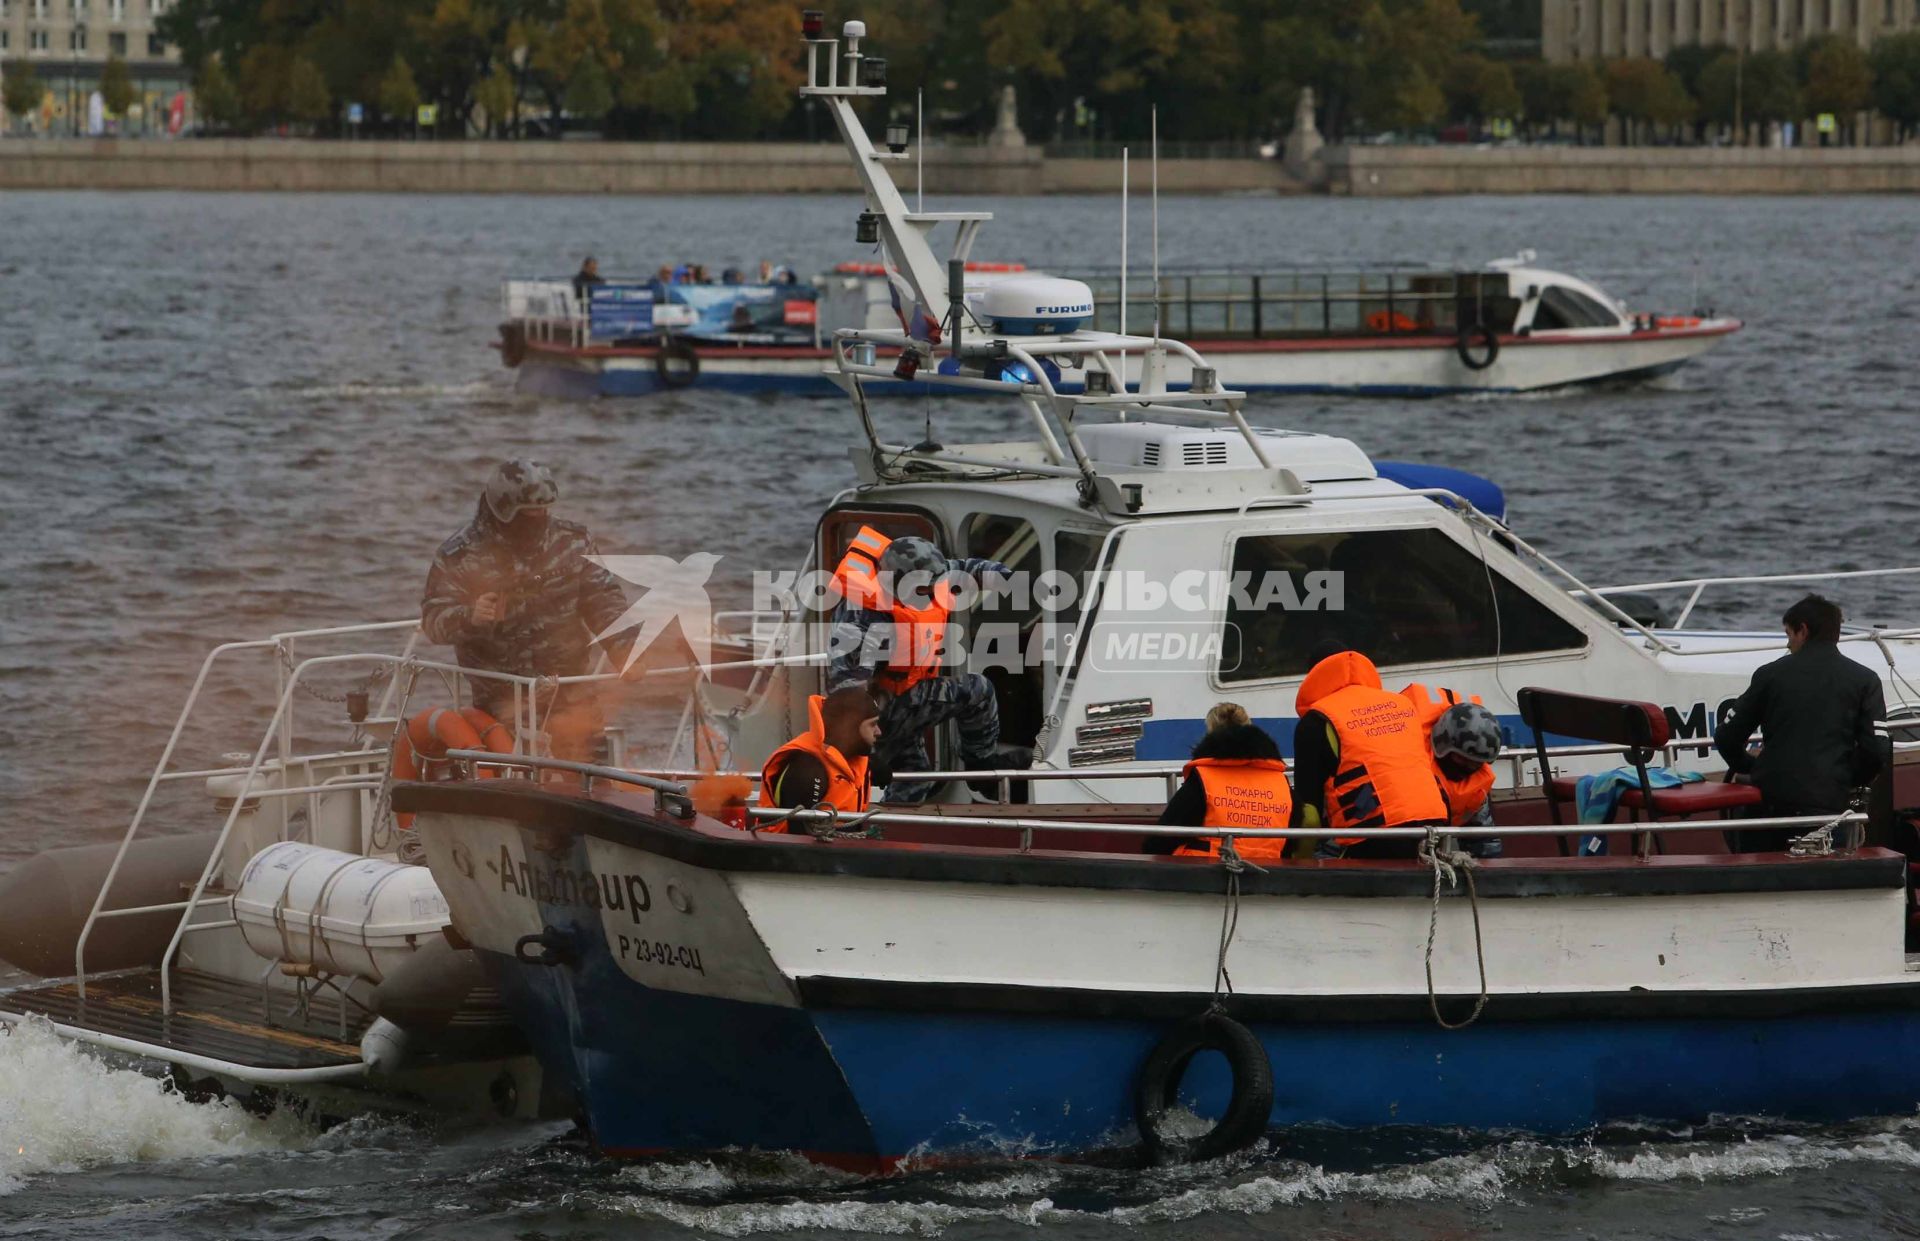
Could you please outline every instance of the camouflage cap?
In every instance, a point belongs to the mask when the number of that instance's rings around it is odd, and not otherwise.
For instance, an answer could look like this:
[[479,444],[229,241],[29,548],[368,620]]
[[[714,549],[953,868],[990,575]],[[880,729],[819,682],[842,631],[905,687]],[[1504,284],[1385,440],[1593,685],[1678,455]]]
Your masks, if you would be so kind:
[[513,459],[501,463],[488,482],[485,492],[485,504],[499,522],[511,522],[523,509],[548,507],[558,500],[558,491],[551,472],[543,463],[528,459]]
[[939,547],[928,539],[914,536],[907,536],[892,540],[881,555],[878,567],[881,573],[894,573],[896,580],[912,573],[923,573],[936,578],[947,571],[949,561]]
[[1503,742],[1497,718],[1485,707],[1476,703],[1462,703],[1451,707],[1436,720],[1431,733],[1433,749],[1436,756],[1456,755],[1478,763],[1492,763],[1498,756]]

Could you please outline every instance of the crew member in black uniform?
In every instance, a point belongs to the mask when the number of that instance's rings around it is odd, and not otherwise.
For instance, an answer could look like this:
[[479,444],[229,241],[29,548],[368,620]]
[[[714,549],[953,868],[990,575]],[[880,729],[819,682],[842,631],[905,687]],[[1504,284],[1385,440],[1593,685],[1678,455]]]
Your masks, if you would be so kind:
[[[1885,714],[1882,684],[1876,672],[1842,654],[1838,644],[1843,618],[1839,605],[1812,593],[1790,607],[1782,619],[1790,653],[1759,668],[1714,737],[1716,748],[1734,773],[1749,773],[1764,797],[1763,813],[1776,817],[1839,813],[1847,808],[1849,791],[1875,779],[1881,764],[1874,726]],[[1736,852],[1780,851],[1786,847],[1793,829],[1752,829],[1730,833]],[[1756,728],[1763,733],[1761,752],[1752,755],[1746,747]]]

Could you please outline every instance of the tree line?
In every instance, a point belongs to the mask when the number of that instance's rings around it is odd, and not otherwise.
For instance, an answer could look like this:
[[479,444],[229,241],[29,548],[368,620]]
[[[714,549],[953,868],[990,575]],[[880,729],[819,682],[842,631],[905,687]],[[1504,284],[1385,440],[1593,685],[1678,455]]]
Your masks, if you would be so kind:
[[[1313,88],[1321,131],[1333,140],[1390,132],[1408,136],[1449,124],[1587,139],[1612,117],[1630,141],[1699,141],[1718,128],[1834,114],[1843,130],[1869,108],[1895,121],[1904,136],[1920,125],[1920,33],[1884,36],[1868,50],[1831,36],[1782,52],[1737,53],[1725,47],[1680,47],[1664,58],[1554,64],[1495,56],[1518,11],[1513,0],[1410,0],[867,0],[829,19],[859,15],[874,33],[866,50],[889,58],[895,114],[909,114],[923,95],[930,132],[967,136],[991,130],[1000,87],[1014,85],[1022,128],[1033,141],[1144,139],[1156,104],[1162,136],[1177,140],[1259,140],[1283,133],[1302,87]],[[322,134],[345,134],[355,104],[362,134],[413,134],[430,104],[428,128],[444,136],[554,136],[564,125],[632,139],[751,139],[814,136],[823,120],[794,94],[804,72],[798,8],[791,0],[176,0],[159,25],[194,70],[196,109],[204,127],[242,134],[290,127]]]

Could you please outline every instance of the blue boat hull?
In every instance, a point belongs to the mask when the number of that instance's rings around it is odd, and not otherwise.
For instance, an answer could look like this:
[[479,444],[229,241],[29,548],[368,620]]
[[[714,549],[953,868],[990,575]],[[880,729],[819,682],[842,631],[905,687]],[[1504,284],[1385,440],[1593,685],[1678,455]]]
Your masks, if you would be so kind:
[[[777,1006],[673,993],[645,987],[623,976],[604,948],[583,935],[583,956],[573,968],[535,968],[491,957],[502,991],[548,1070],[571,1084],[598,1146],[616,1155],[729,1148],[791,1149],[836,1166],[883,1170],[905,1157],[1079,1153],[1134,1145],[1134,1083],[1145,1058],[1174,1022],[1146,1017],[1038,1015],[973,1011]],[[1621,1119],[1691,1124],[1719,1114],[1818,1120],[1908,1112],[1920,1105],[1920,1012],[1891,1006],[1749,1018],[1483,1021],[1461,1032],[1421,1022],[1250,1022],[1273,1064],[1276,1086],[1271,1125],[1414,1126],[1568,1134]],[[1189,1081],[1200,1114],[1217,1113],[1226,1089],[1224,1069],[1197,1067]]]

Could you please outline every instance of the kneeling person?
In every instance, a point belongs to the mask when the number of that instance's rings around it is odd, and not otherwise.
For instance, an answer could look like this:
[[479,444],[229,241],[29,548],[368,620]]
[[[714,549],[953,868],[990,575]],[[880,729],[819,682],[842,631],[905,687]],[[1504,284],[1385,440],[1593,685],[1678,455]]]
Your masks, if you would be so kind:
[[[809,729],[773,752],[762,770],[762,804],[787,809],[805,809],[824,804],[843,813],[859,814],[869,806],[868,759],[879,733],[879,708],[865,687],[851,686],[824,697],[815,695],[809,701]],[[780,823],[762,829],[773,832],[786,832],[787,824]]]
[[[1184,770],[1185,781],[1169,802],[1158,821],[1164,826],[1255,828],[1286,828],[1292,816],[1293,796],[1287,777],[1287,768],[1272,737],[1257,725],[1232,723],[1208,731]],[[1242,857],[1263,866],[1282,862],[1286,841],[1281,837],[1235,838],[1235,851]],[[1171,851],[1180,856],[1220,857],[1220,838],[1216,836],[1177,841]],[[1154,838],[1154,845],[1168,838]]]
[[864,526],[852,541],[833,577],[843,602],[835,612],[830,645],[834,655],[829,674],[830,687],[865,686],[884,695],[880,738],[873,750],[873,767],[887,780],[886,801],[923,802],[934,790],[932,783],[892,780],[894,770],[926,770],[929,762],[922,739],[926,730],[953,720],[960,734],[962,768],[969,770],[991,769],[1000,733],[998,704],[991,684],[980,674],[945,669],[942,662],[955,600],[951,579],[956,575],[1009,577],[1012,571],[998,562],[980,558],[952,559],[926,538],[891,538]]

